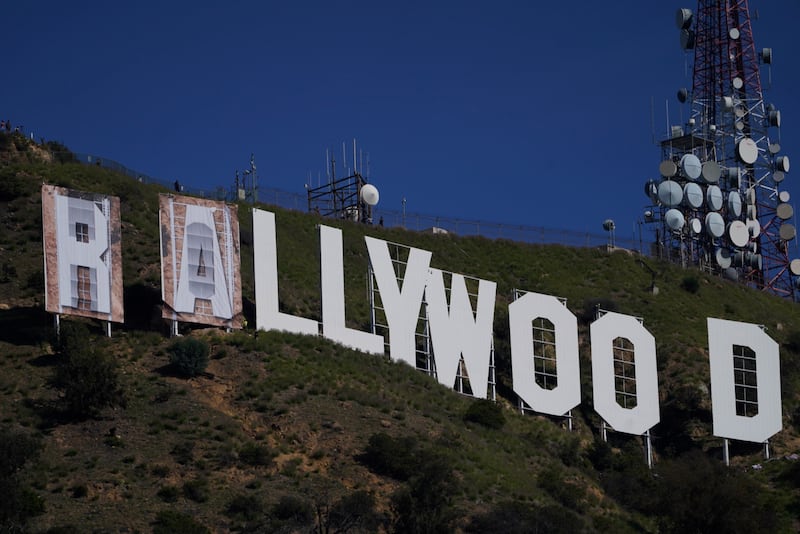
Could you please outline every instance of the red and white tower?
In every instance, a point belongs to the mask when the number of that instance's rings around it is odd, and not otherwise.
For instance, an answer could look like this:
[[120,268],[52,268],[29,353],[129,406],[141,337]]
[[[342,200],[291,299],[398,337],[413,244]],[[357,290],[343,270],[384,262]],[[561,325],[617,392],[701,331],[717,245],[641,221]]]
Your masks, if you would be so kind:
[[694,54],[692,87],[678,90],[678,101],[689,108],[688,119],[683,125],[671,126],[670,135],[661,142],[662,161],[659,167],[660,179],[647,181],[646,192],[652,202],[647,213],[649,221],[656,225],[656,249],[659,256],[687,265],[693,265],[797,301],[800,294],[800,261],[797,257],[797,241],[793,210],[788,193],[780,188],[789,171],[789,159],[776,141],[781,123],[781,113],[774,105],[765,103],[761,80],[761,70],[770,68],[773,56],[770,48],[756,49],[747,0],[699,0],[697,10],[679,9],[676,20],[683,50]]

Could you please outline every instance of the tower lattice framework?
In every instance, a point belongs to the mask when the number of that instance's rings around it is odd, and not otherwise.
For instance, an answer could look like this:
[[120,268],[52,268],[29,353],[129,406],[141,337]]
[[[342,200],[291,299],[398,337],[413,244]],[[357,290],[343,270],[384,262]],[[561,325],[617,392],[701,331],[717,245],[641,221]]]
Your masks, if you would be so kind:
[[697,10],[680,9],[677,14],[681,46],[689,53],[693,52],[693,71],[692,88],[678,90],[678,100],[690,108],[687,123],[670,128],[669,136],[661,142],[662,161],[659,167],[660,179],[647,182],[646,192],[653,202],[646,215],[656,226],[656,252],[662,257],[687,265],[692,265],[785,297],[797,299],[800,262],[797,258],[796,230],[792,223],[794,214],[787,191],[781,191],[781,185],[789,170],[789,158],[782,154],[779,143],[780,111],[765,101],[761,83],[761,70],[772,63],[772,49],[756,50],[747,0],[699,0]]

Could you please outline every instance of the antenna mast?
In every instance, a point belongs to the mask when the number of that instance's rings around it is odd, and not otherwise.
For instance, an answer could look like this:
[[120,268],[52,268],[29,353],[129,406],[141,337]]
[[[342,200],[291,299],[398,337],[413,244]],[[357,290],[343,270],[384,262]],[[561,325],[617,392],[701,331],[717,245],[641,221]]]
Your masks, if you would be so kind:
[[687,88],[678,90],[678,101],[690,109],[688,122],[671,126],[667,138],[661,142],[662,156],[658,180],[649,180],[645,189],[652,202],[646,213],[653,213],[648,221],[656,225],[656,252],[660,257],[687,265],[693,265],[775,294],[797,300],[800,295],[800,261],[797,257],[796,228],[789,222],[793,215],[788,192],[781,190],[781,183],[789,169],[789,160],[778,143],[769,139],[779,137],[780,111],[764,101],[760,73],[762,66],[769,70],[773,53],[768,47],[756,52],[747,0],[699,0],[696,13],[686,7],[678,10],[676,19],[682,48],[694,57],[691,93]]

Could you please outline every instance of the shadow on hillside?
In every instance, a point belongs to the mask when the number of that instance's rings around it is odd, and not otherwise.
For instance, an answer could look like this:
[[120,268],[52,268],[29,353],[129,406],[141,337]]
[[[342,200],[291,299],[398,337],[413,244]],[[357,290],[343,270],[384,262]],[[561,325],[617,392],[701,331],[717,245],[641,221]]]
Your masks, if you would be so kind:
[[193,377],[188,377],[179,370],[175,365],[169,363],[152,369],[152,372],[156,373],[163,377],[170,377],[185,380],[189,380],[193,378],[204,378],[213,380],[216,376],[215,374],[205,371],[197,373],[197,375]]
[[152,330],[159,331],[163,326],[163,322],[161,319],[161,293],[160,289],[138,283],[124,288],[124,301],[125,327],[129,329],[140,330]]
[[50,339],[52,332],[50,315],[41,308],[37,307],[20,307],[7,310],[0,310],[0,340],[15,345],[37,345]]

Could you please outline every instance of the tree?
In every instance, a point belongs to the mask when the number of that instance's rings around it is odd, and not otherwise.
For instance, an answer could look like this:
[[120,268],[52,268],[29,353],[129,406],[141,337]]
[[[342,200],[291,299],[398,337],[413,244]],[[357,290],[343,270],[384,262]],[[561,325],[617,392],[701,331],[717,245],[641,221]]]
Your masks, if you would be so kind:
[[417,474],[410,479],[407,486],[400,489],[392,496],[392,510],[395,516],[394,530],[399,533],[418,534],[452,533],[454,516],[451,506],[452,496],[456,489],[456,485],[453,475],[453,470],[445,457],[431,453],[417,464]]
[[110,406],[122,404],[124,400],[118,381],[118,372],[115,360],[90,342],[88,329],[80,323],[66,323],[61,326],[58,349],[62,361],[56,371],[55,382],[63,391],[66,408],[69,413],[81,417],[94,416],[100,409]]
[[181,338],[172,343],[167,350],[170,356],[170,363],[177,372],[183,376],[191,378],[203,372],[207,367],[209,360],[209,348],[207,343],[203,340],[189,337],[190,338]]
[[22,532],[28,519],[44,511],[43,500],[29,489],[22,486],[18,478],[18,474],[25,464],[38,456],[41,446],[39,441],[26,435],[3,428],[0,432],[0,532]]

